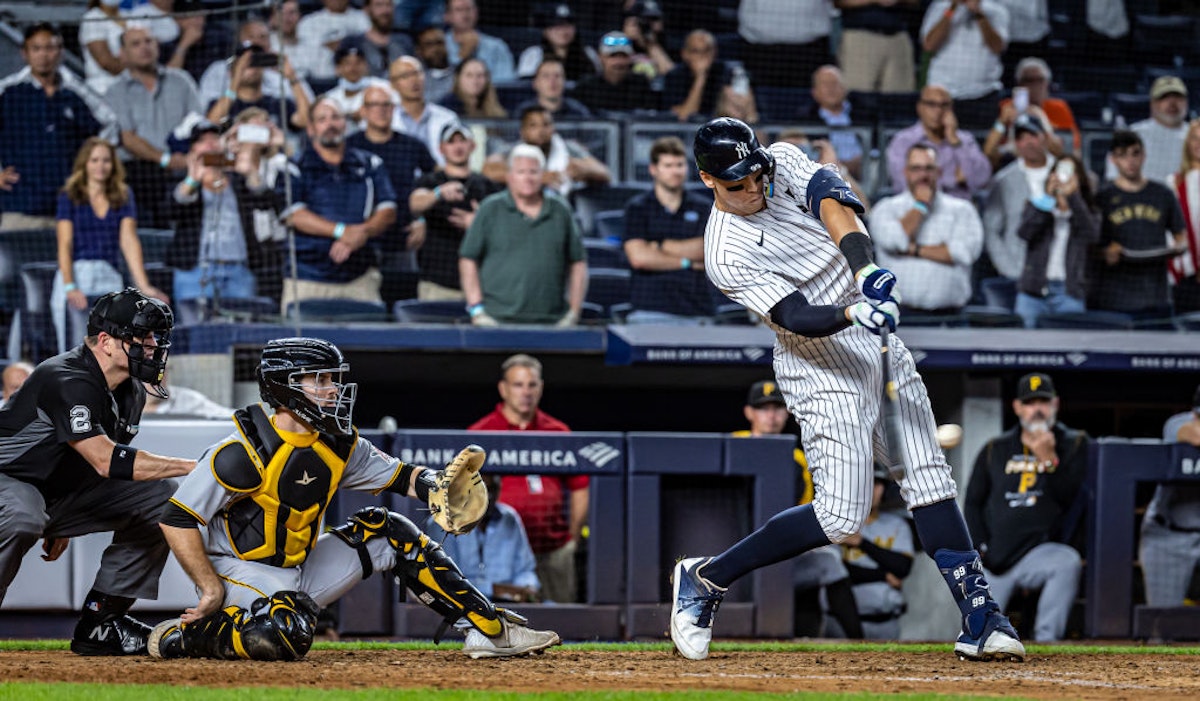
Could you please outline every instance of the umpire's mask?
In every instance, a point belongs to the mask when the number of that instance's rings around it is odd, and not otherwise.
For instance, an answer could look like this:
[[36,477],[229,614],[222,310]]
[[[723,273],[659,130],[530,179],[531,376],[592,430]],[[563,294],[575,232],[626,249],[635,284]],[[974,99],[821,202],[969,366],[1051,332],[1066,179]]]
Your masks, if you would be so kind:
[[130,377],[148,384],[148,391],[161,398],[168,398],[168,391],[162,384],[165,374],[167,358],[171,344],[170,337],[173,326],[173,314],[169,306],[131,287],[119,292],[109,293],[98,299],[89,314],[87,336],[94,336],[103,332],[121,341],[127,355]]

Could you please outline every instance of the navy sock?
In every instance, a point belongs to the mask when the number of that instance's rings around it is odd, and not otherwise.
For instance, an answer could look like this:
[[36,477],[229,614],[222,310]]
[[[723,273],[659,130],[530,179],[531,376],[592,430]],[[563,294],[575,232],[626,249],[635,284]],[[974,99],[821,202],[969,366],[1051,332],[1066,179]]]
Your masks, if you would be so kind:
[[790,508],[775,515],[762,527],[737,543],[702,568],[701,576],[723,589],[748,572],[787,559],[814,548],[831,543],[819,523],[810,504]]
[[912,515],[923,549],[931,555],[942,549],[958,551],[972,551],[974,547],[963,517],[954,499],[947,499],[927,506],[912,509]]

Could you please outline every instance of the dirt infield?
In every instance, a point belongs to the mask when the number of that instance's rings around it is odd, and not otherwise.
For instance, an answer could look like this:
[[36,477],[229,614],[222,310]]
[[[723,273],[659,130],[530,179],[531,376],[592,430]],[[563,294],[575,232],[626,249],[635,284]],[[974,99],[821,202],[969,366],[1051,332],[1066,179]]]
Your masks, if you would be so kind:
[[65,651],[17,651],[0,653],[0,679],[7,681],[62,681],[121,684],[146,683],[224,687],[254,685],[251,679],[287,679],[285,686],[329,688],[472,688],[510,691],[635,690],[732,690],[774,692],[919,692],[964,695],[1018,696],[1045,699],[1200,699],[1200,676],[1196,675],[1196,657],[1184,655],[1033,655],[1024,663],[970,663],[957,660],[949,653],[815,652],[714,652],[708,661],[690,662],[664,652],[579,650],[567,645],[530,659],[467,661],[457,649],[422,651],[400,650],[316,650],[297,663],[264,663],[193,660],[158,661],[149,659],[82,658]]

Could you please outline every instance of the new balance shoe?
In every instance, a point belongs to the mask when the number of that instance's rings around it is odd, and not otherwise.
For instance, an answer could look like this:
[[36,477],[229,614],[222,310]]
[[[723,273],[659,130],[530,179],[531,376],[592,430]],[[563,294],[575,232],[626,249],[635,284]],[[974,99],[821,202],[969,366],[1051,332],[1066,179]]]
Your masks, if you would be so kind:
[[105,619],[85,615],[77,624],[70,645],[71,651],[82,656],[127,656],[147,654],[147,640],[151,627],[127,615],[122,615]]
[[526,625],[527,621],[524,617],[504,609],[497,609],[502,626],[502,633],[494,638],[489,637],[473,627],[467,629],[463,653],[472,659],[504,657],[515,657],[533,654],[541,654],[545,649],[562,643],[559,635],[552,631],[533,630]]
[[706,580],[697,573],[700,568],[709,562],[712,558],[691,558],[681,560],[676,564],[673,575],[673,601],[670,622],[670,635],[677,651],[687,659],[702,660],[708,656],[712,635],[713,619],[727,590]]
[[148,635],[147,648],[149,656],[158,659],[172,659],[184,657],[183,642],[183,630],[180,618],[172,618],[157,624]]
[[1007,660],[1023,662],[1025,657],[1025,649],[1008,618],[998,611],[993,611],[988,614],[982,633],[976,638],[971,637],[970,633],[965,630],[958,638],[955,645],[955,652],[961,660],[986,661]]

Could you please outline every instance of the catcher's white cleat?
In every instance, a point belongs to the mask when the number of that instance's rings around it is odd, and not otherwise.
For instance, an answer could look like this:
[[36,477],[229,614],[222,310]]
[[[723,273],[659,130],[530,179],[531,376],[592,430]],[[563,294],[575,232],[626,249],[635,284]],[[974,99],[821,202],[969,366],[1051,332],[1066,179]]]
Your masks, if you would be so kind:
[[540,654],[550,647],[560,644],[561,640],[558,634],[552,631],[542,631],[534,630],[515,620],[519,616],[510,616],[510,612],[502,611],[500,617],[503,632],[495,638],[490,638],[472,626],[467,630],[463,653],[472,659],[503,657],[515,657],[533,654]]

